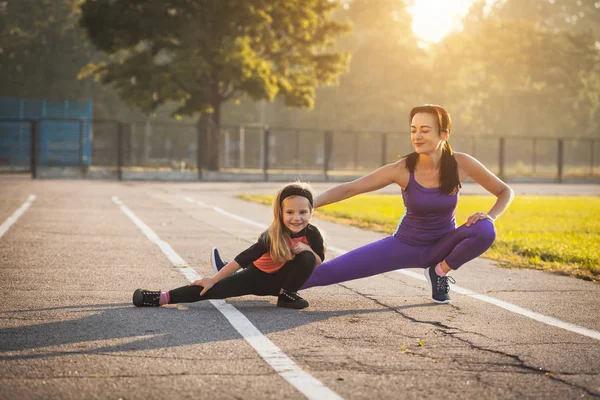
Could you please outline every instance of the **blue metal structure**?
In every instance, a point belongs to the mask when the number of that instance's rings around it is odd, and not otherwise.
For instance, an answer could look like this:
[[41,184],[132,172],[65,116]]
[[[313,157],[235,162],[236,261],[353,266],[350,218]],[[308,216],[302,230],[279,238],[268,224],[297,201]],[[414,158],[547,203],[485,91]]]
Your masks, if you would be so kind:
[[17,168],[26,168],[30,165],[32,129],[37,129],[37,166],[89,166],[91,162],[91,134],[92,100],[78,101],[51,101],[42,99],[0,98],[0,167]]

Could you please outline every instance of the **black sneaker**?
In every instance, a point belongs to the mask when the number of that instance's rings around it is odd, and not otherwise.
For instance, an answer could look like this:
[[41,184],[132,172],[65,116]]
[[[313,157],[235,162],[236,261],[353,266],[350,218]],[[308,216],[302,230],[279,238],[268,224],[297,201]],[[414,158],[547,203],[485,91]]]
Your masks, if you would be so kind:
[[221,258],[219,252],[217,248],[212,248],[211,255],[211,263],[215,272],[219,272],[226,264],[227,266],[227,262],[224,262]]
[[152,291],[144,289],[137,289],[133,295],[133,304],[138,307],[160,307],[159,299],[160,301],[160,291]]
[[457,282],[453,278],[447,275],[443,277],[438,276],[435,272],[435,267],[431,266],[426,269],[424,273],[427,280],[430,284],[432,289],[432,300],[437,303],[443,304],[450,303],[451,299],[448,294],[450,289],[448,281],[454,284]]
[[279,294],[278,298],[277,307],[289,308],[294,309],[303,309],[309,306],[309,302],[301,297],[295,292],[290,292],[284,291],[283,293]]

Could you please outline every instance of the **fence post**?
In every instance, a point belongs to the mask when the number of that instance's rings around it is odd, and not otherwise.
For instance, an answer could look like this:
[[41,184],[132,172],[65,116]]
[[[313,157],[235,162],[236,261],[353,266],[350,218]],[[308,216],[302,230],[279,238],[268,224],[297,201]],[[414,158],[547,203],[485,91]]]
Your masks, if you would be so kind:
[[83,157],[84,148],[85,122],[83,119],[79,121],[79,162],[80,168],[83,173],[84,165],[84,155]]
[[594,176],[594,139],[590,139],[590,162],[590,177],[593,178]]
[[332,132],[326,131],[324,134],[324,160],[323,164],[325,181],[329,181],[329,177],[328,172],[330,167],[330,163],[331,155],[333,144],[333,137]]
[[536,174],[537,154],[537,139],[535,136],[533,139],[532,148],[533,146],[532,157],[532,170],[534,177]]
[[122,179],[122,155],[123,157],[122,144],[123,128],[122,125],[124,124],[119,121],[117,124],[118,129],[117,130],[117,177],[120,182]]
[[30,127],[31,139],[30,147],[31,145],[30,154],[30,167],[33,180],[37,178],[37,152],[38,148],[37,144],[38,136],[38,122],[34,120],[30,120]]
[[300,167],[300,131],[298,130],[296,131],[295,144],[295,149],[294,166],[297,171]]
[[557,168],[557,183],[562,183],[563,181],[563,173],[564,151],[564,139],[560,138],[559,140],[558,138],[558,147]]
[[381,163],[382,165],[386,165],[387,163],[387,134],[385,133],[383,134],[382,135],[382,139],[381,158]]
[[243,125],[241,125],[239,129],[239,168],[243,171],[245,167],[245,129]]
[[354,133],[354,158],[353,162],[354,164],[354,168],[355,172],[358,168],[359,152],[359,137],[357,132],[355,135]]
[[268,181],[269,154],[270,131],[270,127],[267,125],[265,125],[263,131],[263,169],[264,181]]
[[505,180],[505,165],[504,161],[505,147],[505,139],[506,138],[503,137],[499,138],[499,174],[498,174],[501,180]]
[[196,158],[198,175],[198,179],[202,181],[203,174],[202,170],[203,166],[203,130],[199,121],[196,125]]

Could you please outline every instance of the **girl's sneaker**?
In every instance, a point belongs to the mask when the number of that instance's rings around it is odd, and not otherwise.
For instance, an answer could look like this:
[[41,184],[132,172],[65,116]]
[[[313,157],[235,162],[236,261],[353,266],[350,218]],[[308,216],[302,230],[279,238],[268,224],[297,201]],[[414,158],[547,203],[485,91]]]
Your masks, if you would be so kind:
[[221,258],[219,252],[217,248],[212,248],[211,255],[211,263],[215,272],[219,272],[226,264],[227,266],[227,262],[224,262]]
[[137,307],[160,307],[160,297],[161,291],[152,291],[144,289],[136,289],[133,295],[133,304]]
[[295,292],[291,292],[283,291],[283,293],[279,294],[278,298],[277,307],[289,308],[294,309],[303,309],[309,306],[309,302],[301,297]]

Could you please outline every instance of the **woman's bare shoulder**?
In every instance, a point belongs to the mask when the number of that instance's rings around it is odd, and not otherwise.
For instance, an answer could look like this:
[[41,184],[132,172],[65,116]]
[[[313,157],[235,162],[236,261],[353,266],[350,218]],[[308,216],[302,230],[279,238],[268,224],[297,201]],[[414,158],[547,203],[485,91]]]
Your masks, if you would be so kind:
[[453,154],[457,162],[462,164],[475,162],[476,163],[480,163],[476,158],[466,153],[460,152],[453,152]]
[[393,165],[394,171],[395,181],[402,189],[406,188],[407,184],[408,184],[410,175],[406,165],[406,157],[404,157],[390,165]]

